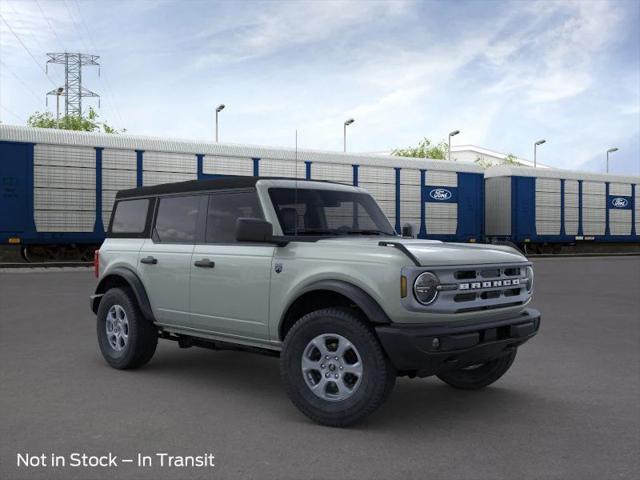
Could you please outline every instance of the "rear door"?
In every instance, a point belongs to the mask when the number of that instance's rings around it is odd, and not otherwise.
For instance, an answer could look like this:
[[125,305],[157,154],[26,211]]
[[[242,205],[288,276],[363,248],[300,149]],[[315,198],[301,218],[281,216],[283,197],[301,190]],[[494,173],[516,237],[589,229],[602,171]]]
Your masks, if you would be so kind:
[[189,325],[189,287],[191,268],[191,260],[197,233],[198,217],[201,207],[201,202],[206,201],[207,197],[202,195],[182,195],[178,196],[161,197],[157,202],[155,218],[152,230],[152,238],[146,240],[139,254],[138,267],[156,319],[159,323],[181,327]]
[[211,193],[209,199],[206,220],[204,243],[196,245],[191,260],[191,311],[193,327],[233,338],[268,339],[269,286],[274,246],[261,244],[239,243],[235,241],[235,228],[237,217],[263,218],[255,190],[233,191]]

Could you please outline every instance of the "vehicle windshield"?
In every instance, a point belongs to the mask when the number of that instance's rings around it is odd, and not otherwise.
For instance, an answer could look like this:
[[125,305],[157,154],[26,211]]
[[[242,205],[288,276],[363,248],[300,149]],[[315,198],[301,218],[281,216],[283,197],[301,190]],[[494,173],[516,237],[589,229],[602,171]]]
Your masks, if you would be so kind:
[[351,191],[344,191],[309,189],[273,188],[268,191],[284,235],[291,236],[331,236],[366,235],[395,236],[395,231],[374,199],[368,194]]

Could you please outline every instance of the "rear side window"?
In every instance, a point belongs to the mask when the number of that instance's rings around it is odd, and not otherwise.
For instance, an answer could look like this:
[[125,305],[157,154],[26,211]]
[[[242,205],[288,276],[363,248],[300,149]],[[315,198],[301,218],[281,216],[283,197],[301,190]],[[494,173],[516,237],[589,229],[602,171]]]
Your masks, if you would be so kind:
[[136,200],[130,200],[117,202],[114,212],[112,223],[111,232],[116,233],[124,234],[128,233],[133,234],[139,234],[145,231],[149,203],[149,199],[140,199]]
[[255,191],[247,191],[245,192],[227,192],[214,194],[210,196],[207,216],[206,235],[206,243],[236,243],[236,220],[241,217],[246,218],[264,218],[258,200],[257,195]]
[[195,243],[196,229],[200,200],[200,196],[181,196],[179,197],[168,197],[160,199],[156,218],[155,229],[155,235],[160,242],[173,243]]

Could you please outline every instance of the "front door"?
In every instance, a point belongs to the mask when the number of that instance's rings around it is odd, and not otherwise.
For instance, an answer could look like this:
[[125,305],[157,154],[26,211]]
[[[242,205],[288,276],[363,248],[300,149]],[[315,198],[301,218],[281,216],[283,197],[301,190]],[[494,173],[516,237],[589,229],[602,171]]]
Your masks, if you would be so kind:
[[138,266],[156,321],[162,324],[183,327],[189,325],[189,287],[191,268],[191,259],[194,248],[201,200],[205,196],[182,196],[164,197],[159,199],[155,221],[151,239],[146,239],[139,255]]
[[235,241],[235,226],[237,218],[263,218],[255,190],[211,193],[207,212],[204,243],[195,246],[191,260],[191,319],[193,327],[233,339],[259,340],[268,339],[269,286],[274,246],[261,244],[239,243]]

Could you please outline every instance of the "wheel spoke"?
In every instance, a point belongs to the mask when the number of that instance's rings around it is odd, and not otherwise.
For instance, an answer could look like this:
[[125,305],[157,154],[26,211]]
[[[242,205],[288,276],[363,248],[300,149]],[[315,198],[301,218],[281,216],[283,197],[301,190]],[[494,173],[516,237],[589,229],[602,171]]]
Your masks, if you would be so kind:
[[342,360],[344,357],[345,353],[353,348],[352,344],[345,339],[343,338],[338,338],[338,346],[336,352],[336,353]]
[[359,377],[362,375],[363,371],[362,365],[359,361],[357,363],[349,365],[349,364],[344,365],[343,372],[344,373],[349,373],[353,375],[355,375]]
[[317,383],[311,387],[313,391],[314,390],[318,393],[322,395],[326,394],[325,393],[326,386],[328,382],[324,375],[323,375]]
[[125,319],[122,324],[121,327],[121,333],[125,340],[128,339],[129,328],[128,321]]
[[320,362],[322,358],[318,361],[316,361],[312,360],[305,356],[302,361],[302,365],[303,371],[315,370],[320,371]]
[[317,338],[313,340],[310,342],[320,353],[323,358],[330,354],[330,353],[326,347],[326,345],[324,337],[317,337]]
[[351,392],[352,389],[347,386],[344,381],[344,377],[342,377],[333,383],[336,385],[338,391],[338,395],[342,397],[348,396]]

